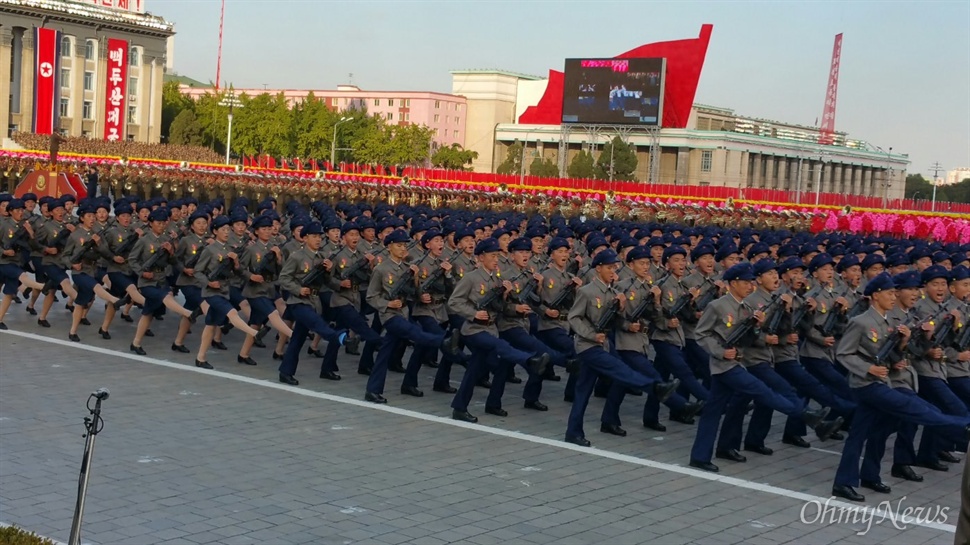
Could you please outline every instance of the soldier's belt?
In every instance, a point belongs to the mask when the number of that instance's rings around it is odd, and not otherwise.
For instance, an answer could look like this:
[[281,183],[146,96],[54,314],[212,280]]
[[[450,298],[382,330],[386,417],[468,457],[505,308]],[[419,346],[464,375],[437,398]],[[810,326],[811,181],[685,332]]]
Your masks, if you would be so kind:
[[560,313],[555,319],[555,320],[564,322],[568,321],[568,314],[566,314]]
[[473,322],[479,325],[489,326],[494,325],[496,321],[493,319],[484,320],[474,319]]

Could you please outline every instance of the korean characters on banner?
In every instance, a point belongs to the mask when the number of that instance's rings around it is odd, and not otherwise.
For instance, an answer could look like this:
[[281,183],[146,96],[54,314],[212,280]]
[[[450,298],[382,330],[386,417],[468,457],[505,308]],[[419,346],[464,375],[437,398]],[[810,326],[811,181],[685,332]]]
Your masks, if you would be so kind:
[[109,39],[107,45],[107,72],[105,118],[104,125],[105,129],[104,138],[110,142],[121,140],[124,134],[124,125],[126,120],[127,100],[128,42],[124,40],[114,39]]
[[52,134],[59,129],[59,121],[60,87],[59,80],[61,56],[60,52],[61,32],[50,28],[36,27],[35,44],[34,102],[33,132],[40,134]]

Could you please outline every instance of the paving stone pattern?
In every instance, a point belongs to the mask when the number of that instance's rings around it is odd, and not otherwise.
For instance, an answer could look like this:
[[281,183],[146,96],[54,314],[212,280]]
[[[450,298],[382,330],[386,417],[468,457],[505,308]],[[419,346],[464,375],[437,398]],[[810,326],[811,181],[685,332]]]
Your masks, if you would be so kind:
[[[323,399],[190,370],[201,324],[189,338],[192,355],[174,354],[169,348],[176,323],[171,317],[152,326],[158,336],[145,339],[149,356],[186,365],[184,370],[134,361],[125,356],[134,326],[116,322],[111,342],[96,336],[100,312],[92,311],[93,326],[81,328],[82,342],[116,351],[115,355],[98,354],[66,342],[68,316],[61,307],[48,318],[56,327],[44,330],[14,305],[5,323],[12,329],[66,340],[56,345],[0,333],[0,519],[65,542],[70,529],[83,444],[84,403],[89,393],[104,385],[112,391],[104,406],[105,429],[97,438],[82,534],[82,542],[94,544],[422,544],[462,543],[661,544],[951,543],[952,532],[911,525],[903,531],[885,522],[858,536],[863,524],[803,524],[799,519],[804,501],[569,449]],[[827,498],[842,443],[813,443],[822,450],[802,450],[780,445],[781,418],[768,443],[777,451],[770,458],[748,453],[748,464],[718,461],[724,475]],[[585,429],[595,448],[685,467],[695,428],[671,422],[663,435],[639,427],[640,398],[628,397],[621,415],[630,434],[622,439],[598,432],[600,400],[591,401]],[[470,412],[481,417],[479,425],[561,440],[569,407],[562,399],[563,383],[547,383],[542,396],[551,409],[545,414],[522,409],[521,386],[509,385],[505,397],[506,419],[483,414],[484,390],[478,390]],[[889,496],[867,494],[870,506],[886,500],[916,506],[958,507],[959,474],[924,471],[925,483],[902,483],[888,476],[889,453],[882,477],[894,490]],[[297,376],[302,388],[360,401],[366,377],[356,375],[356,359],[341,354],[342,382],[318,380],[319,360],[303,355]],[[386,395],[393,406],[447,418],[451,396],[430,391],[434,369],[421,370],[422,399],[398,394],[401,375],[389,373]],[[278,377],[268,349],[254,350],[257,368],[234,363],[239,333],[229,333],[229,352],[210,351],[209,360],[218,370],[272,382]],[[456,385],[463,371],[456,367],[452,378]]]

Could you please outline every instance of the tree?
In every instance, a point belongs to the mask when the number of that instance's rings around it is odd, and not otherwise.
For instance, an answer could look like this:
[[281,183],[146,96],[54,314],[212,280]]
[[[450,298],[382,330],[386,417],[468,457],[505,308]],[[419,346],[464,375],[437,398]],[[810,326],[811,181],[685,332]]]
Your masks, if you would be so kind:
[[176,79],[163,84],[162,106],[161,133],[162,141],[170,141],[170,128],[176,117],[183,111],[187,109],[193,109],[195,104],[190,98],[182,94],[179,88],[179,83]]
[[546,159],[536,156],[531,164],[529,169],[530,175],[547,178],[559,178],[559,170],[557,165],[553,163],[550,159]]
[[591,153],[583,150],[576,155],[567,167],[567,174],[570,178],[587,179],[593,178],[595,174],[594,167],[594,160]]
[[391,131],[378,119],[378,123],[358,132],[354,137],[353,144],[353,160],[360,163],[373,164],[391,164],[394,153],[391,143]]
[[[926,200],[931,199],[933,194],[933,185],[920,174],[913,174],[907,175],[905,183],[904,198]],[[938,201],[950,201],[948,194],[950,189],[956,186],[952,186],[949,188],[938,187],[936,197]]]
[[611,179],[610,172],[612,167],[612,180],[635,180],[635,173],[638,163],[634,146],[625,142],[618,136],[611,141],[605,144],[595,166],[595,178],[603,180]]
[[466,166],[478,158],[478,153],[473,150],[464,150],[460,144],[455,143],[450,146],[438,148],[432,156],[431,160],[433,167],[443,168],[453,170],[466,170]]
[[429,158],[432,134],[431,130],[427,127],[422,125],[406,124],[391,127],[388,133],[390,139],[391,157],[391,163],[398,165],[416,165],[424,163]]
[[203,129],[201,124],[192,109],[183,109],[176,117],[171,124],[169,137],[168,139],[169,143],[179,145],[202,145],[203,141]]
[[522,162],[523,145],[516,140],[516,141],[507,148],[507,158],[500,164],[496,170],[497,174],[520,174],[522,167]]

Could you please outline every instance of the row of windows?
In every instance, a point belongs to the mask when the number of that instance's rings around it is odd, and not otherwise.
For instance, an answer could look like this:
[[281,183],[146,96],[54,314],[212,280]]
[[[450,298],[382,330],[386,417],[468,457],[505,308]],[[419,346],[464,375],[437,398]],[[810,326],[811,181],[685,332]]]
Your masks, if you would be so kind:
[[[435,123],[439,123],[440,119],[440,115],[438,114],[434,114],[433,118],[433,122]],[[460,124],[460,117],[456,116],[452,119],[454,119],[454,124]],[[450,123],[452,118],[449,116],[445,116],[445,124]]]
[[[403,107],[410,107],[410,99],[397,99],[397,102]],[[395,99],[386,99],[387,106],[392,107],[395,105]],[[374,99],[374,106],[381,107],[381,99]]]
[[[460,132],[457,130],[450,131],[451,137],[457,140],[460,136]],[[449,138],[449,129],[442,129],[441,133],[445,138]],[[435,128],[431,130],[434,137],[439,137],[439,129]]]
[[[95,73],[91,71],[85,71],[83,79],[83,91],[94,91],[94,85]],[[128,93],[132,101],[137,97],[138,82],[138,78],[134,77],[128,77]],[[70,69],[62,68],[60,74],[61,84],[62,88],[70,88]]]
[[[456,111],[461,111],[461,104],[457,103],[446,103],[446,108]],[[434,109],[441,109],[441,100],[436,100],[434,104]]]
[[[85,100],[82,104],[82,118],[86,120],[93,120],[95,111],[93,101]],[[59,113],[61,117],[70,118],[70,99],[64,98],[60,98]],[[127,120],[128,123],[137,123],[137,106],[129,106]]]
[[[97,44],[95,40],[85,40],[84,58],[88,61],[96,61],[96,56]],[[62,57],[68,58],[72,57],[73,47],[73,41],[71,37],[65,36],[61,42],[61,49]],[[139,66],[140,60],[140,54],[138,46],[132,46],[129,52],[129,65],[133,67]]]

